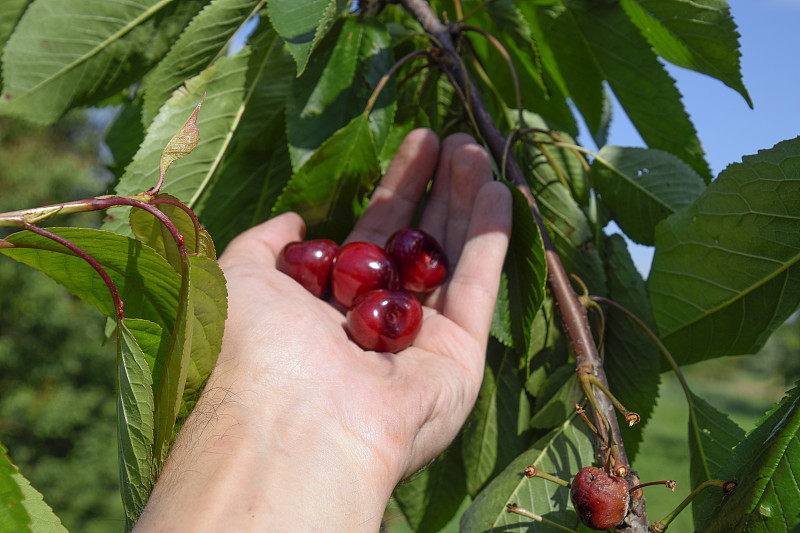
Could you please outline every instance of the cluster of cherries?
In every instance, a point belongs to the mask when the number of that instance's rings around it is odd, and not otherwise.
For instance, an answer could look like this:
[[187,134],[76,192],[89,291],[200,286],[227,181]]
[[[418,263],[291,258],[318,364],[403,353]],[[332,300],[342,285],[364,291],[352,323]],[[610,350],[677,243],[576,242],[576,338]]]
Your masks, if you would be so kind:
[[352,242],[340,247],[333,241],[324,239],[287,243],[277,258],[277,269],[290,276],[319,298],[325,299],[332,295],[334,299],[347,309],[345,328],[351,339],[363,349],[396,353],[410,346],[421,328],[422,320],[422,306],[415,295],[424,295],[444,283],[448,273],[448,262],[444,250],[433,237],[419,229],[405,228],[394,233],[383,248],[369,242]]

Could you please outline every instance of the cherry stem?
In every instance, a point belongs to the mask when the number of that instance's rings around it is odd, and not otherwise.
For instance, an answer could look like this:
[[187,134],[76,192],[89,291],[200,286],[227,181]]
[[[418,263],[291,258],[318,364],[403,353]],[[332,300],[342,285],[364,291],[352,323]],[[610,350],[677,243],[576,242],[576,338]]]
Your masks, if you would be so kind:
[[598,303],[610,306],[624,314],[640,327],[653,341],[667,360],[676,376],[684,392],[689,408],[689,415],[691,427],[696,437],[696,443],[704,470],[707,478],[711,478],[710,469],[708,465],[702,442],[700,438],[701,433],[697,419],[691,391],[687,382],[679,366],[670,352],[666,347],[661,340],[649,327],[645,322],[634,313],[614,300],[599,296],[592,295],[591,299]]
[[700,484],[670,513],[664,519],[654,522],[651,526],[651,530],[657,533],[663,533],[667,529],[669,525],[691,502],[700,492],[709,487],[718,487],[722,488],[724,496],[730,495],[737,486],[736,481],[731,481],[712,479],[714,480],[708,480]]
[[544,479],[555,483],[567,488],[571,488],[571,483],[568,482],[550,474],[542,471],[536,468],[532,465],[525,468],[524,473],[527,478],[531,478],[536,477]]
[[571,529],[547,519],[526,509],[520,507],[514,504],[507,504],[506,508],[507,512],[521,515],[560,531],[571,533],[577,533],[577,530]]
[[395,63],[381,78],[375,88],[366,105],[365,112],[370,113],[375,104],[380,93],[385,86],[398,69],[402,67],[406,63],[415,58],[421,56],[430,57],[430,54],[428,50],[422,50],[418,49],[406,55]]
[[648,486],[663,485],[670,489],[670,490],[674,492],[677,482],[674,480],[663,480],[661,481],[657,481],[645,483],[640,484],[630,488],[629,493],[640,489]]
[[519,115],[519,125],[524,124],[522,91],[517,72],[513,64],[513,62],[508,52],[499,40],[485,30],[472,26],[464,25],[460,27],[465,31],[469,31],[478,33],[488,40],[491,45],[498,51],[506,62],[512,76],[515,90],[516,101]]
[[100,263],[84,250],[74,243],[59,235],[34,225],[25,223],[23,227],[27,230],[42,236],[62,245],[87,262],[100,276],[106,285],[111,295],[115,310],[117,320],[122,320],[124,317],[123,309],[124,305],[113,281]]
[[596,376],[584,370],[585,371],[579,371],[579,376],[584,376],[589,383],[602,391],[612,402],[624,417],[629,426],[632,426],[639,422],[641,418],[637,413],[627,410],[615,396],[610,391],[605,385],[598,380]]
[[592,432],[599,438],[606,447],[610,447],[604,435],[598,432],[597,428],[594,425],[585,414],[585,410],[578,404],[576,404],[576,414],[582,418]]

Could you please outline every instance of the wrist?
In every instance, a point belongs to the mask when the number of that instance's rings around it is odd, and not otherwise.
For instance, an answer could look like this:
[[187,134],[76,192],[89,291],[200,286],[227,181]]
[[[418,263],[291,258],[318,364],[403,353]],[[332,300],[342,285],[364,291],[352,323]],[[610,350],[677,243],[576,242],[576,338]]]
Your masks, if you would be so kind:
[[[212,382],[181,431],[141,520],[142,530],[149,530],[150,517],[159,521],[154,530],[175,531],[213,530],[217,524],[222,530],[377,531],[395,481],[369,450],[308,401],[284,394],[254,393],[252,387],[244,387],[236,393],[231,385]],[[165,514],[157,511],[164,504],[179,511],[163,523]]]

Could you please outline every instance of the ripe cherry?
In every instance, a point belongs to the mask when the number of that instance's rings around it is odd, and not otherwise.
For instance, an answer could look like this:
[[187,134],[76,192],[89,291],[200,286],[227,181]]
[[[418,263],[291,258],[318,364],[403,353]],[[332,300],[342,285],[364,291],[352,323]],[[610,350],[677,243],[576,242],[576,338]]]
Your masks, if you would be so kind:
[[346,329],[351,339],[363,349],[396,353],[410,346],[421,328],[423,314],[421,305],[415,297],[407,292],[382,289],[370,291],[359,296],[346,316]]
[[447,277],[448,261],[445,252],[437,241],[431,236],[420,229],[406,228],[396,232],[388,239],[385,249],[397,267],[401,285],[403,289],[414,292],[427,292],[432,290],[443,283]]
[[614,527],[624,519],[628,511],[629,499],[629,485],[624,478],[610,475],[602,469],[594,466],[588,466],[581,469],[573,480],[570,493],[572,501],[581,521],[590,528],[596,530],[603,530]]
[[374,244],[367,242],[351,242],[340,248],[333,265],[331,273],[332,292],[337,301],[347,308],[351,307],[356,298],[367,291],[379,289],[394,289],[397,285],[397,273],[393,262],[383,249]]
[[320,298],[326,297],[330,290],[331,267],[339,248],[335,242],[325,239],[319,239],[302,242],[298,241],[289,243],[279,253],[276,263],[277,269],[293,278],[310,292]]

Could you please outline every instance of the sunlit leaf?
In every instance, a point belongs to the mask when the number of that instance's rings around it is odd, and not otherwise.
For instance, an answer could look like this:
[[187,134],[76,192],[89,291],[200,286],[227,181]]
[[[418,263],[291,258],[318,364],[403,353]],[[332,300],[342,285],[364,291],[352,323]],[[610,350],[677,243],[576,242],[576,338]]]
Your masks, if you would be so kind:
[[611,211],[614,219],[623,231],[634,241],[646,245],[653,245],[656,224],[665,218],[692,203],[706,188],[702,178],[685,163],[670,153],[659,150],[605,146],[599,152],[591,167],[595,185],[605,204]]
[[119,453],[120,483],[126,518],[127,530],[132,529],[146,503],[154,482],[153,457],[153,420],[154,404],[151,374],[144,353],[130,329],[139,329],[140,323],[147,329],[150,323],[139,320],[124,320],[118,322],[117,343],[117,426]]
[[273,215],[288,211],[296,211],[304,218],[310,235],[322,235],[337,241],[342,241],[362,212],[367,193],[371,190],[380,173],[379,162],[366,115],[362,114],[328,139],[294,175],[273,208]]
[[461,519],[461,529],[462,533],[481,532],[503,532],[515,528],[525,528],[529,532],[550,531],[549,527],[526,518],[506,511],[506,504],[515,504],[552,521],[570,527],[575,527],[579,521],[570,501],[569,490],[549,481],[539,478],[527,479],[523,472],[528,465],[566,480],[571,480],[581,467],[592,464],[594,449],[592,440],[584,430],[585,426],[581,420],[573,416],[557,428],[548,433],[515,460],[501,473],[492,480],[475,499]]
[[2,66],[4,86],[0,104],[0,114],[19,116],[34,121],[52,123],[70,107],[92,103],[118,92],[136,80],[143,70],[162,58],[169,45],[189,20],[204,4],[199,0],[143,0],[135,2],[111,2],[103,0],[38,0],[31,3],[5,46]]
[[268,0],[269,16],[274,26],[286,44],[297,64],[297,76],[301,75],[306,67],[310,54],[325,35],[337,18],[349,11],[351,4],[350,0],[301,0],[289,2],[281,0]]
[[680,363],[689,363],[723,355],[747,354],[757,351],[771,333],[793,313],[800,302],[800,233],[797,229],[800,223],[800,138],[783,142],[754,156],[744,157],[742,163],[729,166],[692,205],[660,223],[656,231],[656,248],[648,288],[654,314],[662,338]]
[[204,93],[193,112],[181,128],[172,137],[167,143],[161,153],[159,165],[159,185],[162,183],[165,173],[172,163],[192,152],[199,142],[200,133],[197,126],[197,117],[206,94]]
[[718,79],[741,94],[751,108],[753,104],[742,82],[740,71],[738,33],[727,2],[720,0],[621,0],[621,4],[632,20],[639,28],[658,54],[676,65],[703,73]]
[[767,414],[734,450],[732,460],[721,472],[721,479],[735,480],[738,485],[730,497],[722,498],[719,489],[712,488],[706,490],[716,490],[718,495],[715,505],[709,504],[709,513],[698,529],[710,533],[738,531],[749,532],[791,532],[800,528],[800,492],[798,488],[798,473],[800,469],[800,387],[794,387],[771,412]]
[[264,2],[263,0],[214,0],[207,5],[185,28],[181,35],[166,55],[153,70],[147,73],[142,80],[142,89],[144,93],[144,104],[142,112],[142,123],[149,124],[155,117],[159,108],[168,100],[172,92],[215,60],[225,55],[235,33],[241,30],[246,21],[250,19]]

